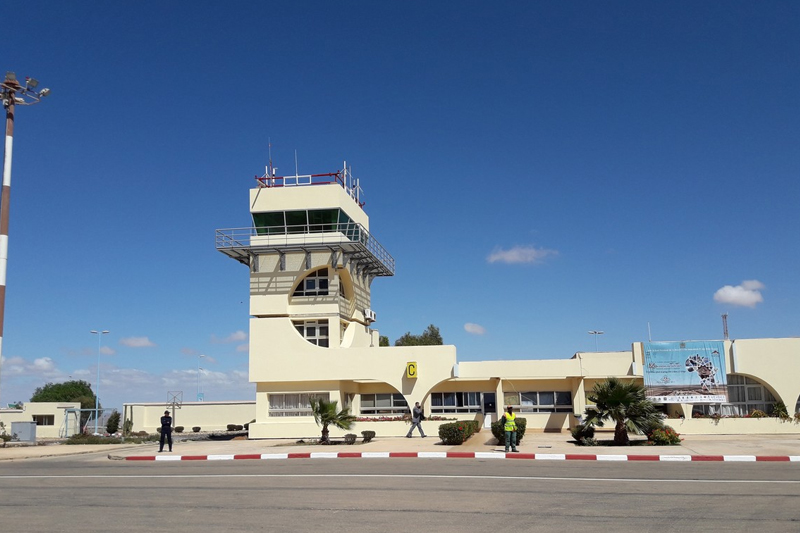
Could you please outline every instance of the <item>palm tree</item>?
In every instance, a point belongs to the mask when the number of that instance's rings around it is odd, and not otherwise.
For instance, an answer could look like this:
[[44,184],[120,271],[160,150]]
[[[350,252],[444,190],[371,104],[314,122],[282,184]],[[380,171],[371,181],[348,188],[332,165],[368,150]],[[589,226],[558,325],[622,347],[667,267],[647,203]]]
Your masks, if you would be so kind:
[[311,398],[310,400],[312,411],[315,421],[318,425],[322,424],[322,431],[320,443],[326,445],[329,441],[329,433],[328,426],[331,425],[344,430],[349,430],[357,417],[350,415],[348,406],[339,411],[337,411],[337,401],[328,401],[323,399]]
[[654,428],[664,426],[660,415],[651,401],[646,399],[644,387],[631,381],[627,383],[611,376],[606,381],[595,384],[591,393],[587,395],[588,401],[594,403],[596,407],[587,407],[585,413],[587,418],[584,424],[602,427],[606,419],[615,421],[614,444],[623,446],[629,443],[628,432],[641,433],[648,433]]

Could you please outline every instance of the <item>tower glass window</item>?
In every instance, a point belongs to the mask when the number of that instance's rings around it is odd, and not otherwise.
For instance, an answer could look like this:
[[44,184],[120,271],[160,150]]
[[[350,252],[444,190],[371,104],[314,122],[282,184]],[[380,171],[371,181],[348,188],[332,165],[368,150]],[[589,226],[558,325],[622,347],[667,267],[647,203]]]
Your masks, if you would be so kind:
[[313,272],[304,278],[294,291],[293,296],[325,296],[329,294],[329,268],[323,268]]
[[344,211],[338,208],[328,209],[284,211],[252,213],[253,222],[257,235],[272,235],[334,232],[338,231],[351,240],[359,240],[360,234],[358,227]]
[[329,347],[329,326],[327,320],[309,320],[307,321],[293,321],[293,324],[300,335],[312,344],[322,347]]

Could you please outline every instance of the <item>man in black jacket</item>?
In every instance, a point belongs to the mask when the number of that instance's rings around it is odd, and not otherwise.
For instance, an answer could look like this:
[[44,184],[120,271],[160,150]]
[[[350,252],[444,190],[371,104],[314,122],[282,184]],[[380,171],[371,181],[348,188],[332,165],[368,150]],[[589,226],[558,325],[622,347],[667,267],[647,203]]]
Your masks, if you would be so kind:
[[421,423],[424,419],[423,409],[421,407],[419,402],[416,403],[412,410],[412,424],[410,429],[406,437],[411,439],[414,428],[418,428],[422,438],[426,437],[426,436],[421,426]]
[[173,442],[171,434],[172,432],[172,418],[168,410],[166,410],[160,420],[161,424],[160,448],[158,452],[163,452],[164,445],[166,440],[168,444],[170,453],[172,452]]

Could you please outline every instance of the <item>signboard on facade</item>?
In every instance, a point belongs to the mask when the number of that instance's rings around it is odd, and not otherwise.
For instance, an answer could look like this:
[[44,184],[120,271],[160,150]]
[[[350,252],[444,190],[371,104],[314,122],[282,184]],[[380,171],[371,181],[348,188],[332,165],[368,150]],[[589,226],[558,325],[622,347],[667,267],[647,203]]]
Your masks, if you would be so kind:
[[723,341],[677,341],[675,342],[658,342],[644,343],[644,364],[643,373],[647,399],[657,403],[727,403],[727,384],[724,345]]
[[407,362],[406,373],[406,377],[411,379],[415,379],[418,377],[418,373],[417,362]]

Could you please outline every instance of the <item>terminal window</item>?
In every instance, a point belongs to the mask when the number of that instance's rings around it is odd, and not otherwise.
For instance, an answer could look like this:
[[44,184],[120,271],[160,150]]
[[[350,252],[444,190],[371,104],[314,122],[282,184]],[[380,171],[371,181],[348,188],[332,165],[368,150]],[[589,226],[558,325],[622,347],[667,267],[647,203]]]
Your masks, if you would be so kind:
[[361,394],[360,413],[366,415],[378,414],[383,415],[393,414],[396,415],[401,415],[409,412],[408,404],[404,396],[398,393],[389,393],[385,394]]
[[512,406],[520,412],[542,413],[565,412],[571,413],[573,410],[571,392],[567,391],[534,391],[530,392],[505,392],[505,406]]
[[32,415],[33,419],[37,426],[51,426],[55,425],[55,415]]
[[436,392],[431,394],[431,413],[476,413],[482,411],[481,392]]
[[312,416],[311,401],[312,398],[329,401],[330,393],[288,393],[284,394],[268,394],[269,407],[268,414],[271,417],[287,417]]

